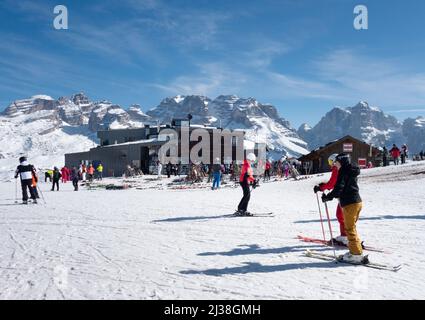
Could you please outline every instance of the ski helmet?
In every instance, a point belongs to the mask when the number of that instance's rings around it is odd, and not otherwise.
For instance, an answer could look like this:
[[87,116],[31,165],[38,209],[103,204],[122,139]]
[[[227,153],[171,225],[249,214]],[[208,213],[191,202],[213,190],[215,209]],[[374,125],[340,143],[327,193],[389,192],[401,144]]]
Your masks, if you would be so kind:
[[332,166],[334,163],[338,155],[339,154],[334,153],[336,154],[331,154],[328,159],[328,162],[329,166]]
[[27,157],[23,156],[19,158],[19,162],[21,163],[25,161],[27,161]]
[[256,161],[256,157],[254,153],[249,153],[247,156],[247,160],[255,162],[253,161]]
[[349,164],[350,164],[351,160],[350,161],[350,156],[348,154],[342,153],[340,154],[338,154],[335,160],[336,161],[337,161],[342,165],[340,166],[345,166]]

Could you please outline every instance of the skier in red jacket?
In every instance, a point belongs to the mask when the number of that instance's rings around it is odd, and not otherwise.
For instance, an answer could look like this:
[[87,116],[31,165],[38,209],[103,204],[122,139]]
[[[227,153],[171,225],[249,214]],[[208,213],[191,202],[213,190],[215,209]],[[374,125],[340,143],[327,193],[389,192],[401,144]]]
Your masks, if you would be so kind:
[[267,158],[265,165],[264,177],[264,181],[269,180],[270,180],[270,176],[271,164],[269,160]]
[[399,158],[401,154],[401,152],[399,148],[394,144],[393,145],[393,146],[391,150],[389,151],[391,155],[393,158],[394,164],[397,165],[399,164]]
[[255,154],[251,153],[247,155],[247,156],[243,163],[240,176],[240,184],[243,190],[243,197],[240,202],[237,211],[234,213],[237,215],[251,215],[247,210],[248,205],[250,198],[250,184],[255,189],[257,185],[257,182],[253,176],[253,171],[250,164],[255,162],[256,158]]
[[[315,193],[319,192],[323,192],[326,190],[333,190],[338,178],[338,168],[334,164],[337,154],[333,154],[328,158],[328,162],[332,169],[330,180],[326,183],[321,183],[313,188]],[[348,241],[347,236],[345,229],[343,212],[339,202],[337,206],[336,216],[339,223],[340,229],[340,235],[335,238],[334,242],[343,244],[347,245]]]

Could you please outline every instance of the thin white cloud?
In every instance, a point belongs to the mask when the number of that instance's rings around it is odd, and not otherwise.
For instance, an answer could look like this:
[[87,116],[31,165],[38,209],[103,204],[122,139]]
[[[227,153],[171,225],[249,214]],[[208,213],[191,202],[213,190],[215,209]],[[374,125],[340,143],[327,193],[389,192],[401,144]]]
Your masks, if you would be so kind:
[[181,94],[188,95],[195,94],[211,96],[217,96],[224,93],[231,93],[238,92],[244,84],[246,80],[245,76],[230,69],[225,65],[218,63],[210,63],[199,66],[199,72],[194,74],[181,76],[178,77],[166,84],[151,84],[152,87],[159,89],[168,94],[174,95]]
[[425,100],[425,72],[412,72],[403,68],[403,61],[393,59],[377,58],[372,58],[360,53],[349,50],[337,50],[314,62],[315,72],[315,76],[318,81],[322,81],[329,84],[333,84],[334,91],[350,99],[360,99],[368,100],[381,105],[392,105],[401,107],[405,105],[416,106],[422,106]]

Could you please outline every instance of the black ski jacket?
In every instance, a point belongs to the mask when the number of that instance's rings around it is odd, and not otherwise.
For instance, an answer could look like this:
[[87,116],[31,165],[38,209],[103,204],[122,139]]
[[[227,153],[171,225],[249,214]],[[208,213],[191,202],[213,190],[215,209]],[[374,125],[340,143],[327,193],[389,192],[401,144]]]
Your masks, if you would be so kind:
[[360,173],[359,167],[350,164],[340,168],[338,174],[338,178],[334,188],[326,197],[330,199],[335,198],[339,198],[341,208],[351,204],[358,203],[362,202],[359,192],[359,188],[357,182],[357,178]]
[[32,180],[33,176],[34,174],[35,176],[35,170],[34,166],[25,162],[20,165],[17,168],[15,172],[15,177],[16,179],[19,175],[21,179],[22,180]]

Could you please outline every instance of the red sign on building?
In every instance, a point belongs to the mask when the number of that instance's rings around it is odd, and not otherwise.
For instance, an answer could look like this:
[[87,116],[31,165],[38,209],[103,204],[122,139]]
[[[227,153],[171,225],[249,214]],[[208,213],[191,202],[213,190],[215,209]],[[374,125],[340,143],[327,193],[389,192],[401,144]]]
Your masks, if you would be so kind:
[[367,166],[367,159],[363,158],[359,158],[358,161],[358,166],[361,168],[366,168]]

